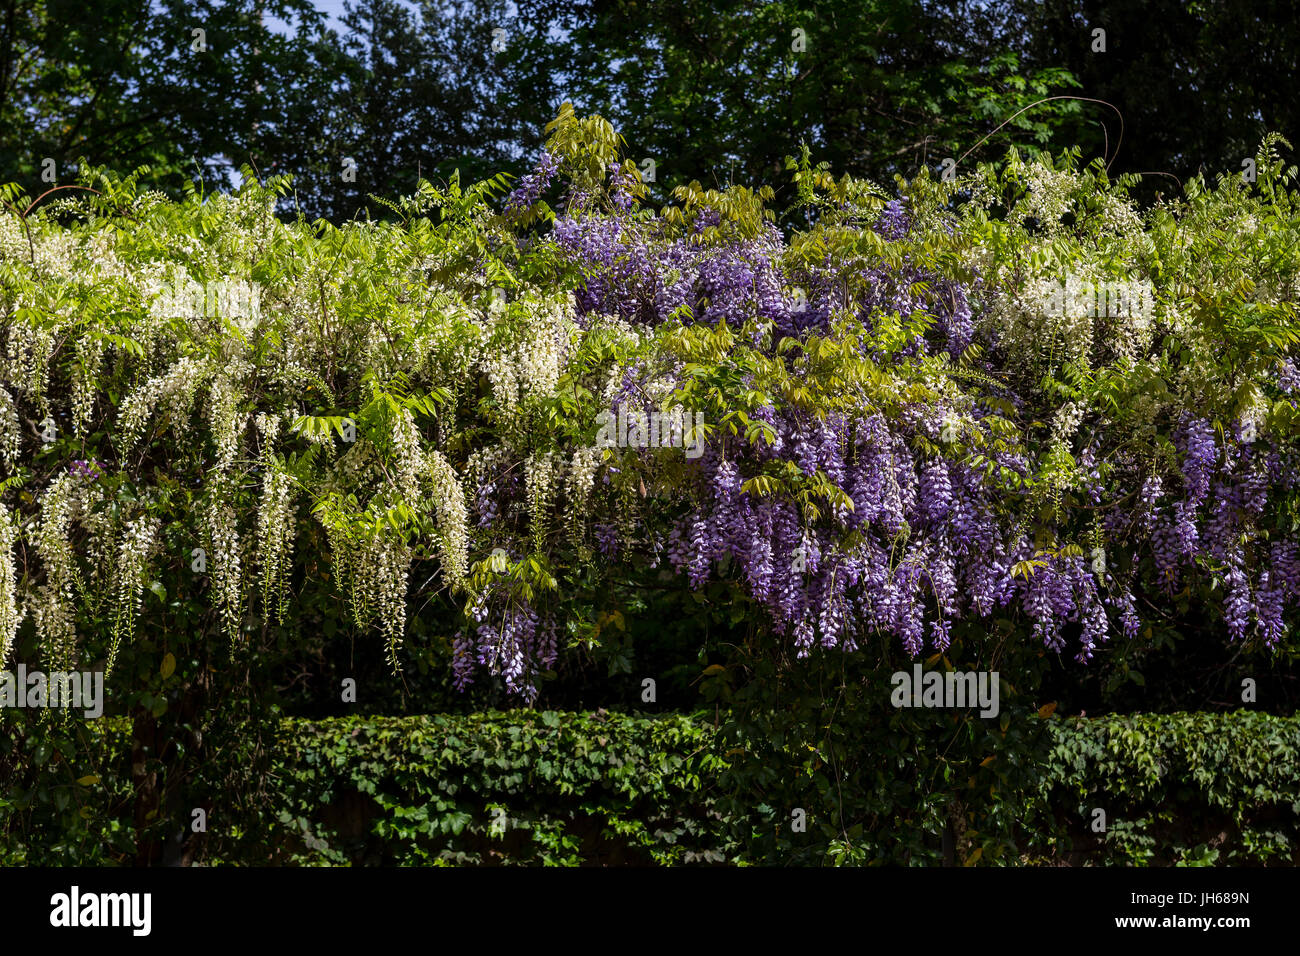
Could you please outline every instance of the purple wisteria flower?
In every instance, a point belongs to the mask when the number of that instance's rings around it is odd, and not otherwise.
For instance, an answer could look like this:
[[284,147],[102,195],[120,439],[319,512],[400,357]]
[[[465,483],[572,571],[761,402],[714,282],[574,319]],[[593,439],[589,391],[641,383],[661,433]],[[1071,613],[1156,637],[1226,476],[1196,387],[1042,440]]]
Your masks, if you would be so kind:
[[73,460],[69,466],[69,473],[74,477],[84,478],[94,481],[102,477],[102,473],[99,462],[93,460]]
[[522,177],[516,187],[508,196],[506,206],[507,211],[520,211],[528,209],[537,203],[544,191],[554,178],[559,169],[559,158],[549,151],[544,151],[534,169],[528,174]]

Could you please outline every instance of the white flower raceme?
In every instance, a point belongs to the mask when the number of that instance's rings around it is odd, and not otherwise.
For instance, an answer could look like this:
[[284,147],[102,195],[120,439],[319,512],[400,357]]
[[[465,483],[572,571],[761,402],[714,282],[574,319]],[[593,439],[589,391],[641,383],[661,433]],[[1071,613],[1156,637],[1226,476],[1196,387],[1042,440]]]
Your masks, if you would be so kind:
[[1083,420],[1086,410],[1082,404],[1071,401],[1062,406],[1057,412],[1053,422],[1051,441],[1053,445],[1062,443],[1068,446]]
[[615,367],[608,370],[600,394],[600,408],[609,409],[620,389],[623,372],[621,368]]
[[397,492],[410,506],[417,506],[420,496],[419,482],[424,466],[421,436],[410,409],[402,407],[399,411],[393,426],[392,438],[395,454],[395,473],[393,477]]
[[1035,161],[1024,166],[1027,193],[1016,206],[1016,216],[1023,218],[1033,217],[1046,234],[1053,234],[1062,230],[1061,219],[1073,206],[1071,196],[1076,184],[1074,176],[1070,172],[1052,170],[1041,162]]
[[646,341],[651,333],[647,330],[632,323],[618,315],[607,313],[596,313],[587,315],[586,320],[589,324],[587,334],[612,335],[626,350],[632,350]]
[[17,217],[11,216],[0,217],[0,260],[7,259],[12,260],[29,257],[31,252],[26,232]]
[[253,420],[257,431],[262,436],[267,456],[271,452],[280,434],[282,423],[280,416],[264,413],[258,413]]
[[1131,201],[1106,193],[1100,193],[1097,198],[1101,205],[1101,228],[1131,241],[1140,241],[1137,237],[1145,237],[1141,217]]
[[287,609],[288,581],[296,532],[294,520],[294,483],[292,478],[281,471],[274,457],[277,440],[283,424],[281,417],[264,413],[255,415],[254,424],[262,439],[261,465],[263,476],[263,489],[257,516],[257,551],[262,580],[262,602],[264,613],[268,613],[274,594],[277,618],[282,624]]
[[[1118,360],[1138,362],[1149,353],[1160,306],[1150,282],[1140,278],[1111,278],[1092,265],[1076,263],[1071,269],[1026,280],[1019,290],[993,298],[983,320],[1004,347],[1028,359],[1036,357],[1038,361],[1094,367]],[[1001,281],[1011,282],[1015,277],[1003,266],[997,273]]]
[[572,296],[541,298],[529,296],[513,307],[526,313],[526,321],[510,325],[510,308],[495,298],[488,308],[485,333],[499,342],[493,347],[484,349],[478,359],[478,364],[493,386],[494,396],[501,407],[508,412],[514,411],[521,401],[531,396],[548,396],[554,393],[579,330],[575,320]]
[[14,548],[18,538],[18,521],[0,502],[0,669],[5,666],[24,613],[18,604],[17,587],[17,573],[15,561]]
[[110,673],[115,663],[123,636],[130,640],[141,608],[146,574],[150,559],[155,549],[159,521],[146,515],[128,522],[117,556],[117,576],[113,584],[113,619],[112,640],[106,668]]
[[52,316],[48,325],[36,325],[29,321],[9,321],[9,333],[5,342],[5,356],[0,378],[15,391],[26,395],[34,401],[40,401],[47,389],[50,365],[56,338],[62,335],[66,323],[57,316]]
[[47,584],[41,584],[29,606],[41,644],[42,654],[53,670],[72,670],[75,662],[75,613],[71,602],[60,596],[56,590]]
[[293,479],[269,463],[265,466],[263,491],[258,514],[258,554],[262,577],[263,612],[269,611],[272,594],[276,600],[277,619],[283,624],[287,603],[289,574],[291,570],[296,529],[294,521]]
[[70,539],[72,524],[81,511],[76,480],[67,475],[60,475],[50,483],[41,502],[41,517],[35,537],[36,550],[46,568],[46,580],[70,597],[75,576],[74,554]]
[[401,669],[399,655],[406,627],[406,597],[412,553],[412,548],[390,529],[384,528],[368,542],[364,588],[367,592],[367,604],[377,615],[387,651],[389,664],[395,672]]
[[100,247],[89,256],[85,255],[81,247],[82,240],[70,232],[61,231],[56,233],[45,233],[36,244],[36,270],[66,280],[86,271],[86,264],[103,258],[104,244],[102,238],[92,237],[88,244]]
[[599,446],[580,447],[575,451],[564,478],[568,531],[571,542],[578,546],[584,536],[591,492],[594,485],[595,476],[604,452]]
[[79,549],[80,555],[89,562],[92,574],[97,581],[108,580],[116,560],[115,539],[119,531],[119,522],[106,498],[104,487],[99,484],[85,484],[80,491],[81,503],[78,523],[88,536]]
[[569,469],[566,482],[569,504],[580,510],[585,509],[586,503],[594,484],[595,475],[602,456],[602,449],[594,446],[578,448],[574,453]]
[[556,388],[577,331],[572,295],[562,299],[555,297],[529,302],[530,313],[529,336],[520,346],[520,379],[527,392],[543,396],[552,394]]
[[1268,415],[1270,407],[1269,401],[1257,384],[1253,384],[1248,387],[1241,416],[1241,424],[1244,433],[1250,436],[1247,440],[1254,441],[1262,427],[1264,422]]
[[650,406],[665,407],[668,403],[670,398],[677,387],[677,382],[665,376],[657,376],[645,384],[644,391],[646,401]]
[[444,572],[453,588],[458,587],[467,574],[469,541],[468,516],[464,489],[451,465],[440,452],[431,449],[426,458],[427,475],[437,516]]
[[516,366],[512,356],[503,351],[487,351],[482,358],[482,368],[492,386],[494,398],[504,411],[512,412],[518,407],[519,384]]
[[231,468],[239,451],[243,432],[248,422],[248,415],[239,412],[240,394],[226,373],[214,377],[209,394],[208,411],[209,430],[217,450],[216,470],[224,472]]
[[969,190],[969,197],[966,202],[969,207],[982,209],[986,214],[996,205],[1000,202],[1000,198],[985,176],[975,175],[961,176],[959,182]]
[[237,526],[237,515],[228,500],[232,493],[225,480],[218,478],[209,487],[205,515],[210,547],[207,566],[213,578],[212,590],[216,606],[220,608],[226,631],[232,640],[239,638],[243,603],[243,544]]
[[160,406],[166,418],[174,428],[183,433],[193,406],[197,389],[210,374],[202,363],[187,357],[178,360],[168,371],[150,379],[123,402],[118,420],[121,431],[121,447],[128,452],[139,441],[149,419]]
[[10,473],[17,473],[19,466],[19,456],[21,449],[21,431],[16,408],[12,395],[4,388],[0,386],[0,458]]
[[481,484],[489,471],[498,468],[509,459],[509,449],[503,444],[479,447],[470,453],[465,470],[465,480],[472,485]]
[[78,340],[75,349],[77,360],[74,370],[73,385],[73,422],[74,432],[77,437],[83,436],[93,417],[103,361],[103,341],[89,336],[84,336]]
[[548,526],[549,514],[557,484],[556,461],[556,454],[552,452],[535,452],[528,457],[525,463],[525,482],[530,522],[535,550],[542,550],[543,544]]
[[1092,350],[1097,316],[1096,311],[1095,282],[1090,274],[1072,269],[1065,274],[1063,282],[1054,277],[1046,282],[1042,281],[1030,284],[1026,298],[1036,303],[1040,334],[1045,333],[1049,343],[1063,347],[1066,359],[1086,363]]
[[34,612],[38,636],[47,659],[55,663],[58,669],[70,669],[75,653],[75,631],[73,601],[77,578],[75,558],[70,538],[73,523],[80,511],[81,504],[75,480],[66,474],[54,480],[48,488],[41,504],[41,517],[35,536],[35,549],[45,569],[45,582],[41,585]]
[[548,395],[553,393],[558,382],[560,366],[560,351],[556,333],[546,327],[536,331],[520,344],[517,377],[525,393]]

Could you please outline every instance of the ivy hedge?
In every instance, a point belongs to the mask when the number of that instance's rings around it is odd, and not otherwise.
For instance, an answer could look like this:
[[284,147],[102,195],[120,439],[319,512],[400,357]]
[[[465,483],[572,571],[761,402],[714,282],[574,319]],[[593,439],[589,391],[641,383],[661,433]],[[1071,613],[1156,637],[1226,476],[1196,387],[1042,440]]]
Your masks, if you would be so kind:
[[684,716],[648,717],[609,713],[574,714],[547,711],[387,718],[348,718],[284,723],[282,800],[277,820],[284,838],[276,847],[280,862],[299,863],[440,864],[724,863],[722,815],[713,807],[712,780],[726,765],[710,751],[712,731]]
[[[1052,747],[1043,771],[1043,801],[1066,823],[1066,834],[1048,842],[1055,854],[1066,853],[1073,862],[1193,865],[1300,862],[1300,717],[1281,718],[1244,710],[1228,714],[1144,714],[1052,722]],[[1105,834],[1093,833],[1096,809],[1107,813]]]
[[[255,807],[232,814],[217,801],[194,862],[240,865],[659,865],[757,862],[746,843],[770,821],[738,812],[715,725],[683,715],[651,716],[598,712],[500,711],[463,716],[361,717],[281,721],[280,746]],[[1048,865],[1296,865],[1300,859],[1300,718],[1237,712],[1044,719],[1036,796],[1010,809],[1021,825],[1018,854],[1003,855],[1001,861]],[[98,767],[72,767],[58,751],[39,754],[42,786],[62,788],[62,797],[22,787],[20,762],[37,771],[17,736],[0,757],[0,861],[6,864],[131,861],[130,722],[109,718],[76,726],[99,740],[96,747],[67,747],[68,753],[97,754]],[[969,865],[992,861],[964,847],[959,833],[950,862]],[[809,819],[806,833],[791,833],[791,844],[822,840],[819,822]],[[1094,832],[1098,809],[1105,813],[1105,832]],[[188,827],[190,811],[180,808],[175,815]],[[880,837],[869,831],[858,838],[867,843]]]

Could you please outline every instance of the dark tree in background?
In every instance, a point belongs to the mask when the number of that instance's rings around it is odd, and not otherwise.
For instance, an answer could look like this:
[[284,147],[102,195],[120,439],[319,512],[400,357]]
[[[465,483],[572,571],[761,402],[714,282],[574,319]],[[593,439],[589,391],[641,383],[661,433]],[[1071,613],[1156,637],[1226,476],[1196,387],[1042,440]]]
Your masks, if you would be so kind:
[[[729,182],[785,184],[784,159],[807,141],[815,161],[827,161],[835,172],[849,171],[887,181],[895,172],[910,176],[972,146],[998,122],[1035,100],[1070,88],[1070,76],[1052,66],[1025,73],[1015,54],[1001,44],[997,16],[983,5],[882,0],[782,0],[772,3],[731,0],[706,5],[682,0],[619,1],[579,6],[572,36],[574,105],[606,114],[627,138],[635,155],[654,158],[665,185],[697,179],[711,187]],[[1021,117],[1013,127],[1018,140],[1029,146],[1049,136],[1054,121],[1079,109],[1076,103],[1054,102]]]
[[[299,194],[304,210],[316,215],[347,216],[367,204],[368,195],[391,196],[413,192],[419,178],[446,179],[458,168],[463,180],[483,179],[504,169],[522,170],[526,154],[536,152],[543,140],[543,129],[563,98],[547,65],[549,10],[539,19],[527,11],[513,12],[504,0],[459,0],[425,3],[417,10],[397,0],[357,0],[343,17],[345,69],[338,85],[340,110],[337,125],[328,130],[321,147],[334,150],[333,162],[313,164],[300,181]],[[355,177],[342,175],[344,157],[355,160]],[[383,207],[371,207],[372,214],[384,213]]]
[[[1168,172],[1183,180],[1201,170],[1208,178],[1224,171],[1240,172],[1242,159],[1253,157],[1264,133],[1276,130],[1295,143],[1298,107],[1289,91],[1300,66],[1300,24],[1294,4],[1277,0],[1202,0],[1188,3],[1175,0],[1015,0],[1006,16],[1015,27],[1007,36],[1026,68],[1061,66],[1079,80],[1081,94],[1111,102],[1124,114],[1123,138],[1116,155],[1117,122],[1113,112],[1099,108],[1061,119],[1053,134],[1058,143],[1079,143],[1087,156],[1104,154],[1103,120],[1108,128],[1113,172]],[[1106,52],[1092,52],[1092,30],[1106,30]]]
[[[943,2],[935,0],[587,0],[424,0],[355,0],[339,24],[328,25],[308,0],[0,0],[0,180],[20,182],[33,196],[45,189],[42,160],[54,159],[61,183],[80,159],[124,172],[147,162],[151,181],[171,193],[200,176],[209,188],[227,183],[245,162],[262,174],[292,172],[297,191],[285,210],[334,219],[387,212],[367,197],[409,193],[421,176],[439,181],[458,169],[466,179],[528,168],[542,142],[542,128],[566,99],[581,113],[603,113],[623,134],[634,159],[654,159],[658,199],[683,182],[788,185],[783,161],[807,143],[814,161],[883,182],[944,163],[996,158],[1011,144],[1027,152],[1079,146],[1085,160],[1110,153],[1113,172],[1167,172],[1182,180],[1197,172],[1237,171],[1268,129],[1293,134],[1296,108],[1285,91],[1296,71],[1297,23],[1283,2],[1138,0]],[[1094,51],[1094,29],[1106,30],[1106,51]]]
[[[175,190],[184,180],[202,177],[210,186],[228,181],[220,160],[279,169],[298,167],[330,121],[330,77],[338,74],[343,65],[310,0],[268,0],[218,3],[207,0],[96,0],[95,4],[65,0],[0,0],[0,178],[21,183],[30,191],[44,191],[44,160],[53,158],[60,183],[71,180],[72,166],[81,160],[125,172],[148,163],[159,186]],[[291,40],[263,27],[262,15],[294,22],[298,34]]]

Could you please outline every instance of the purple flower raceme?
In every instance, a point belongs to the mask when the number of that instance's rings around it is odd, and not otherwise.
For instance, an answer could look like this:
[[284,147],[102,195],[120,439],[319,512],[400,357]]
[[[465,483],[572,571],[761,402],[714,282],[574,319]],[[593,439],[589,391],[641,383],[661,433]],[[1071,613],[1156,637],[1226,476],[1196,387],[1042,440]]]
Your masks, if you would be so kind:
[[911,224],[910,218],[906,211],[904,201],[900,199],[895,199],[887,202],[874,227],[883,237],[892,241],[902,239],[907,233]]
[[619,548],[618,534],[617,527],[614,523],[607,522],[598,524],[595,529],[599,552],[606,557],[613,558],[617,557]]
[[507,211],[520,211],[528,209],[537,203],[544,191],[554,178],[559,169],[559,158],[549,151],[544,151],[534,169],[528,174],[521,178],[517,186],[508,196],[506,205]]
[[73,460],[69,466],[69,474],[75,477],[84,478],[94,481],[99,479],[102,475],[99,462],[92,460]]
[[1203,419],[1189,419],[1178,429],[1175,443],[1183,456],[1182,472],[1187,486],[1189,504],[1196,506],[1203,501],[1209,489],[1210,477],[1218,455],[1218,449],[1212,424]]
[[1282,367],[1277,380],[1278,389],[1291,396],[1300,390],[1300,372],[1291,358],[1285,358],[1282,363]]
[[634,187],[640,183],[640,178],[635,169],[625,169],[618,164],[611,164],[609,168],[610,180],[610,193],[613,204],[619,212],[629,212],[635,204],[633,192]]

